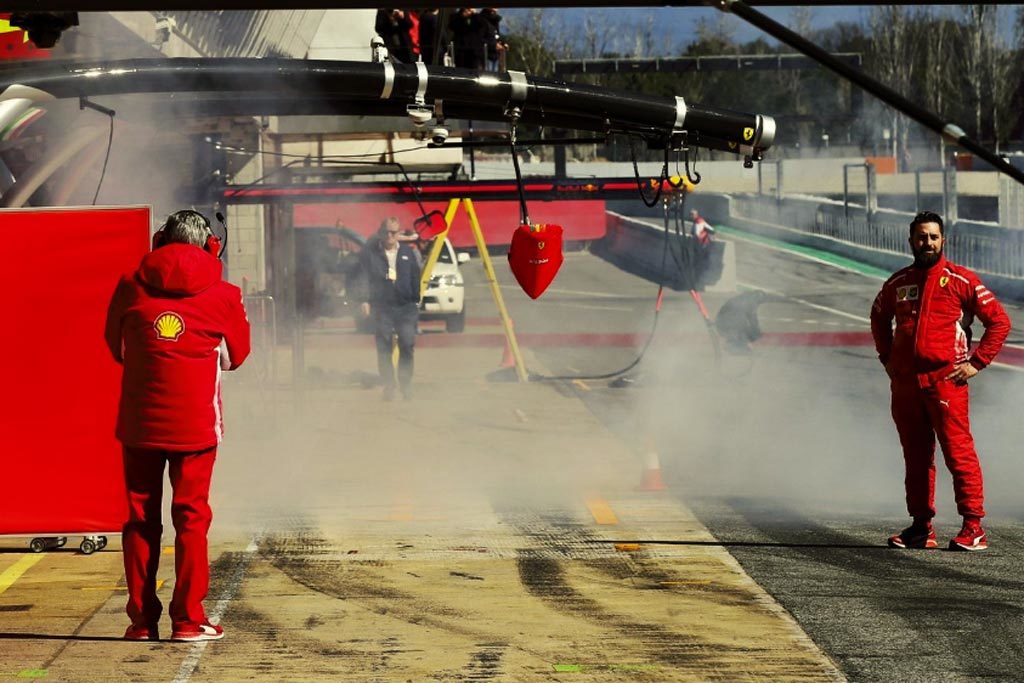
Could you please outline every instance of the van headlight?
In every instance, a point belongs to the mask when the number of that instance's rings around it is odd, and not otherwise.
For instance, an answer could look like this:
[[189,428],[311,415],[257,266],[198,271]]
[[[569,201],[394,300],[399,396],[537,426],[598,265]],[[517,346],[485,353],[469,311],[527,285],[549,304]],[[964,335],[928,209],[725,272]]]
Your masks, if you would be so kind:
[[459,284],[458,277],[453,274],[432,276],[429,282],[430,287],[451,287]]

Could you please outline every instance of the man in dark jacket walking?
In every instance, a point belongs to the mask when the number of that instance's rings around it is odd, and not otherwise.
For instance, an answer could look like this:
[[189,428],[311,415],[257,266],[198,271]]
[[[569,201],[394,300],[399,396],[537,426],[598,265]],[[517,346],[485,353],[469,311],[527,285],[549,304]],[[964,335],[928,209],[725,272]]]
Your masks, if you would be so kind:
[[363,250],[362,267],[366,281],[367,293],[361,306],[362,314],[373,316],[378,360],[378,369],[384,389],[384,400],[392,400],[395,392],[395,375],[392,363],[392,336],[397,334],[399,351],[398,382],[405,400],[411,399],[410,387],[414,364],[414,348],[419,311],[421,268],[413,248],[406,243],[399,242],[400,224],[397,218],[391,216],[382,223],[375,238],[368,241]]
[[175,529],[175,584],[169,611],[172,621],[172,640],[190,641],[213,640],[223,637],[223,628],[208,621],[202,603],[208,592],[209,576],[207,534],[213,517],[208,500],[213,464],[224,432],[220,391],[222,370],[236,370],[250,353],[250,328],[239,288],[222,280],[222,265],[218,258],[219,245],[205,217],[192,210],[171,214],[154,241],[155,249],[144,257],[137,271],[121,279],[109,304],[104,337],[114,360],[123,365],[122,387],[116,433],[123,446],[129,517],[123,529],[123,552],[128,595],[127,612],[131,622],[124,637],[130,640],[159,640],[158,625],[163,606],[156,594],[156,576],[161,552],[163,471],[167,464],[173,491],[171,515]]

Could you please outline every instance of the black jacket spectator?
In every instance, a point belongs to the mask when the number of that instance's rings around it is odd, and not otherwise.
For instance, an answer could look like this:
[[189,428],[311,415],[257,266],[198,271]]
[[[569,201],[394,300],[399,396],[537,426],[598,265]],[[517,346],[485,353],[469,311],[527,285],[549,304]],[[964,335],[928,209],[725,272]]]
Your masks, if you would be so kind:
[[419,15],[419,44],[422,61],[427,64],[434,64],[434,57],[435,43],[437,39],[438,17],[439,13],[437,9],[430,9],[422,11]]
[[460,8],[450,19],[449,28],[453,35],[455,65],[459,67],[480,70],[484,68],[484,51],[486,22],[471,8]]
[[412,63],[414,59],[412,47],[412,39],[410,34],[413,24],[411,20],[403,10],[397,9],[379,9],[376,14],[375,31],[382,39],[392,58],[403,63]]
[[500,25],[502,18],[495,8],[485,8],[480,11],[479,15],[482,26],[486,51],[486,60],[492,64],[497,62],[499,58],[499,44],[501,44],[500,29]]

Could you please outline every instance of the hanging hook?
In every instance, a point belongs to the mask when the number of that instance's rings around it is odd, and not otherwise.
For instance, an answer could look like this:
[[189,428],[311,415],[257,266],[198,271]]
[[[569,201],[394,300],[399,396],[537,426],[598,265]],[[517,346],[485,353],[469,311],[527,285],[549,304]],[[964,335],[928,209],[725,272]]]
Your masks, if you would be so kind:
[[701,175],[696,170],[697,155],[696,151],[697,147],[694,147],[693,155],[694,159],[693,168],[691,172],[690,159],[690,149],[686,148],[684,151],[684,166],[687,178],[694,186],[701,182]]
[[531,225],[528,213],[522,176],[516,146],[516,136],[517,122],[520,117],[520,109],[517,107],[513,107],[507,111],[510,126],[509,133],[510,145],[520,203],[521,219],[521,225]]
[[656,206],[662,194],[663,184],[667,178],[668,168],[668,157],[666,152],[665,164],[663,166],[661,174],[657,182],[656,190],[653,199],[649,200],[646,195],[639,174],[633,137],[629,136],[629,142],[635,177],[639,194],[644,205],[650,208]]

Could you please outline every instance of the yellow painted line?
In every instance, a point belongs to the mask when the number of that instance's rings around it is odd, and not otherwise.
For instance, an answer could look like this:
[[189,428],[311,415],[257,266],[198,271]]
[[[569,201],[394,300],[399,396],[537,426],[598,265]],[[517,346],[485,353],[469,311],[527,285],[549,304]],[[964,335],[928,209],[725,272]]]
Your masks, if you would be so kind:
[[167,555],[173,555],[175,551],[175,547],[173,546],[167,546],[162,549],[162,554]]
[[42,559],[44,555],[38,554],[34,554],[24,556],[0,574],[0,594],[2,594],[30,568]]
[[621,552],[638,552],[641,548],[641,544],[637,543],[615,543],[614,546],[615,550]]
[[[91,586],[81,587],[80,590],[85,591],[127,591],[127,586]],[[157,580],[155,589],[160,590],[164,584],[166,580]]]
[[582,380],[577,379],[572,381],[574,385],[584,391],[590,391],[591,389],[587,383]]
[[603,498],[594,496],[586,501],[586,505],[597,524],[602,525],[618,525],[618,519],[608,503]]

